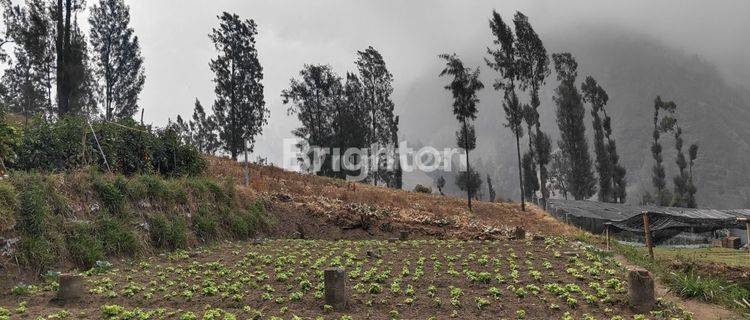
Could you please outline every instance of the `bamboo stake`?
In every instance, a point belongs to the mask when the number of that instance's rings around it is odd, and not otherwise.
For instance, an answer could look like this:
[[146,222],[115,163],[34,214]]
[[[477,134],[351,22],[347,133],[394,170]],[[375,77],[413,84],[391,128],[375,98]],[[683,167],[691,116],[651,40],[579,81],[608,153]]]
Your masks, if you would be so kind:
[[648,249],[650,258],[654,259],[653,247],[652,244],[650,232],[650,225],[649,220],[648,211],[644,211],[643,213],[644,233],[645,243]]

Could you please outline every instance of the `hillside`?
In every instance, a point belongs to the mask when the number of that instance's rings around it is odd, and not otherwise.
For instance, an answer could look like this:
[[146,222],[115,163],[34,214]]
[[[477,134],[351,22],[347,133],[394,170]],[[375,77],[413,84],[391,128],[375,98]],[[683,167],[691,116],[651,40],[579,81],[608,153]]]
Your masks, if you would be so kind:
[[[498,203],[478,202],[472,213],[466,209],[465,198],[420,193],[404,190],[394,190],[381,187],[286,171],[276,167],[252,165],[251,170],[251,184],[248,190],[255,196],[270,200],[269,212],[277,221],[270,231],[277,236],[287,236],[296,231],[301,231],[308,239],[335,239],[384,238],[397,236],[400,230],[411,231],[416,238],[425,236],[443,238],[506,238],[513,227],[520,226],[532,233],[541,234],[572,235],[576,230],[560,223],[533,206],[528,212],[521,212],[518,203]],[[212,158],[206,175],[222,179],[242,180],[242,166],[228,159]]]
[[565,227],[537,209],[522,213],[516,204],[500,203],[478,203],[474,212],[468,212],[463,199],[389,189],[285,171],[271,166],[251,165],[252,184],[249,188],[235,184],[242,179],[242,165],[228,159],[209,157],[207,171],[202,176],[185,178],[165,178],[149,175],[128,176],[98,173],[94,170],[82,170],[68,173],[42,174],[15,172],[7,179],[0,182],[0,245],[3,249],[2,265],[6,270],[17,264],[23,269],[37,274],[51,269],[75,267],[86,269],[108,256],[125,257],[148,255],[161,251],[189,248],[219,240],[244,240],[254,237],[325,239],[384,239],[398,237],[401,231],[407,231],[415,238],[492,239],[508,237],[512,228],[520,226],[532,233],[565,235],[573,233],[573,228]]

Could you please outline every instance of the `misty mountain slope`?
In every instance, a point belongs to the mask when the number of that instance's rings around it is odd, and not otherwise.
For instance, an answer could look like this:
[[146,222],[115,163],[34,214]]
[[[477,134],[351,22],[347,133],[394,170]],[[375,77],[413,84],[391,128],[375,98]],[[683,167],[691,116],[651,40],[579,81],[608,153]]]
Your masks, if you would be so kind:
[[[614,133],[622,163],[628,170],[628,188],[629,202],[638,202],[643,191],[651,189],[651,169],[653,162],[650,151],[654,99],[657,95],[677,103],[679,123],[684,129],[685,153],[691,143],[699,143],[700,149],[695,169],[699,206],[722,208],[739,207],[747,204],[743,194],[750,191],[750,125],[750,105],[746,93],[727,83],[712,64],[700,58],[662,44],[658,40],[617,28],[588,26],[559,31],[555,34],[541,34],[549,52],[571,51],[579,63],[579,83],[590,74],[607,90],[610,98],[607,109],[613,119]],[[480,116],[477,121],[478,148],[473,159],[479,160],[475,166],[484,176],[488,173],[493,175],[499,196],[518,198],[518,182],[514,140],[507,128],[500,127],[505,118],[499,103],[499,94],[486,88],[481,95]],[[454,146],[456,124],[450,113],[449,95],[439,96],[433,87],[425,105],[413,100],[410,105],[418,106],[402,111],[403,124],[417,121],[419,130],[404,129],[407,139],[417,139],[439,145]],[[558,85],[554,72],[548,79],[540,109],[543,128],[552,135],[554,148],[559,137],[555,120],[555,106],[552,100],[553,89]],[[677,172],[673,136],[662,136],[669,189],[672,189],[672,178]],[[442,86],[443,82],[434,75],[427,75],[409,90],[424,97],[429,85]],[[484,84],[490,84],[495,73],[482,65]],[[431,115],[437,113],[445,113],[433,124],[423,120],[425,112]],[[593,137],[587,105],[587,136]],[[529,143],[522,140],[522,147]]]

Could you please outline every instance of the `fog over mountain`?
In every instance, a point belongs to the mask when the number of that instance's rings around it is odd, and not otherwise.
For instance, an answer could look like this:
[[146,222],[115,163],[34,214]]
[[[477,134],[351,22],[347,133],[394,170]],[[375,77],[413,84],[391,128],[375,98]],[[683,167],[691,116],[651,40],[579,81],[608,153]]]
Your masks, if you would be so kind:
[[[651,189],[651,167],[654,163],[650,151],[654,97],[660,94],[663,99],[674,100],[678,106],[678,120],[683,128],[686,144],[699,143],[700,150],[695,172],[699,206],[723,208],[745,206],[750,189],[747,179],[750,171],[750,127],[746,125],[750,119],[750,102],[747,98],[747,91],[725,80],[715,65],[696,55],[672,48],[653,38],[639,33],[606,25],[590,25],[561,30],[556,34],[547,34],[543,36],[549,52],[570,51],[579,61],[579,82],[591,74],[608,92],[610,99],[607,108],[613,120],[614,135],[617,140],[621,162],[628,170],[629,202],[639,202],[642,191]],[[483,101],[477,125],[479,139],[475,166],[480,172],[492,174],[499,196],[518,198],[517,173],[515,142],[509,130],[499,125],[504,118],[499,102],[499,93],[485,89],[481,95]],[[420,123],[418,127],[404,127],[406,138],[428,144],[452,146],[454,142],[455,121],[449,112],[441,112],[449,102],[444,95],[429,95],[430,88],[442,85],[441,80],[430,74],[426,74],[410,88],[406,105],[437,106],[431,114],[430,121],[422,121],[425,110],[420,108],[404,108],[402,118],[405,123]],[[558,83],[553,74],[548,80],[540,108],[542,125],[555,141],[559,138],[555,117],[555,106],[552,100],[552,92]],[[671,189],[672,176],[676,174],[674,142],[672,136],[663,136],[662,141],[668,180]],[[409,177],[411,183],[429,183],[426,177],[417,174]],[[485,70],[483,76],[485,83],[491,82],[492,71]],[[592,139],[591,118],[587,111],[588,136]],[[450,191],[458,192],[454,186]]]
[[[609,106],[622,163],[628,170],[630,202],[639,200],[641,191],[650,189],[651,154],[649,150],[653,101],[657,94],[678,104],[687,146],[696,141],[701,147],[696,169],[699,206],[722,207],[750,206],[743,193],[750,193],[749,147],[750,95],[747,87],[750,82],[750,25],[748,1],[707,2],[703,1],[516,1],[259,1],[131,0],[133,25],[141,40],[146,64],[147,81],[140,104],[146,109],[146,122],[162,125],[177,112],[189,118],[196,96],[208,107],[214,100],[212,76],[207,63],[215,54],[207,36],[221,11],[235,12],[258,23],[258,56],[264,68],[265,99],[272,115],[256,145],[254,156],[262,156],[277,164],[281,162],[283,141],[298,124],[281,103],[280,93],[305,63],[330,64],[340,76],[354,69],[355,52],[372,45],[382,53],[394,78],[394,101],[401,118],[401,135],[412,144],[455,147],[456,120],[450,111],[450,94],[442,88],[448,80],[437,78],[442,66],[437,54],[455,52],[469,65],[482,67],[482,80],[489,86],[481,92],[477,124],[478,148],[473,157],[483,174],[492,173],[499,196],[518,199],[515,145],[508,129],[501,126],[504,119],[499,96],[489,85],[496,76],[482,61],[491,42],[488,20],[494,8],[509,22],[516,9],[525,13],[550,52],[570,51],[579,61],[579,81],[592,74],[611,96]],[[551,93],[557,82],[552,74],[543,92],[541,111],[543,130],[558,138]],[[669,186],[675,173],[672,137],[663,140]],[[426,174],[414,173],[405,175],[406,188],[418,183],[432,183]],[[455,189],[452,178],[446,185]]]

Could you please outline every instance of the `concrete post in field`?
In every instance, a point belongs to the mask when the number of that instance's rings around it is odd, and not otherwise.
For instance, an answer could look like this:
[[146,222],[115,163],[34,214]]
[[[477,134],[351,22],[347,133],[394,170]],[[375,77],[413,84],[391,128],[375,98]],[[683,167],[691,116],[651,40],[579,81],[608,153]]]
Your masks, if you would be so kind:
[[517,226],[513,229],[512,234],[512,238],[516,240],[524,240],[526,235],[526,232],[522,227],[518,226]]
[[345,271],[340,268],[329,268],[324,270],[325,304],[332,306],[337,311],[341,311],[346,309],[348,300],[346,285],[346,280],[347,276]]
[[400,231],[399,236],[399,240],[402,241],[407,241],[409,237],[409,232],[407,231]]
[[83,279],[81,275],[75,274],[61,274],[59,277],[59,288],[57,293],[55,297],[53,297],[52,302],[60,305],[64,305],[68,303],[77,301],[82,297],[83,293]]
[[628,294],[630,305],[633,309],[635,311],[639,313],[645,314],[651,311],[656,304],[655,290],[654,281],[650,273],[644,269],[637,268],[629,270],[628,275],[628,286],[629,284]]

